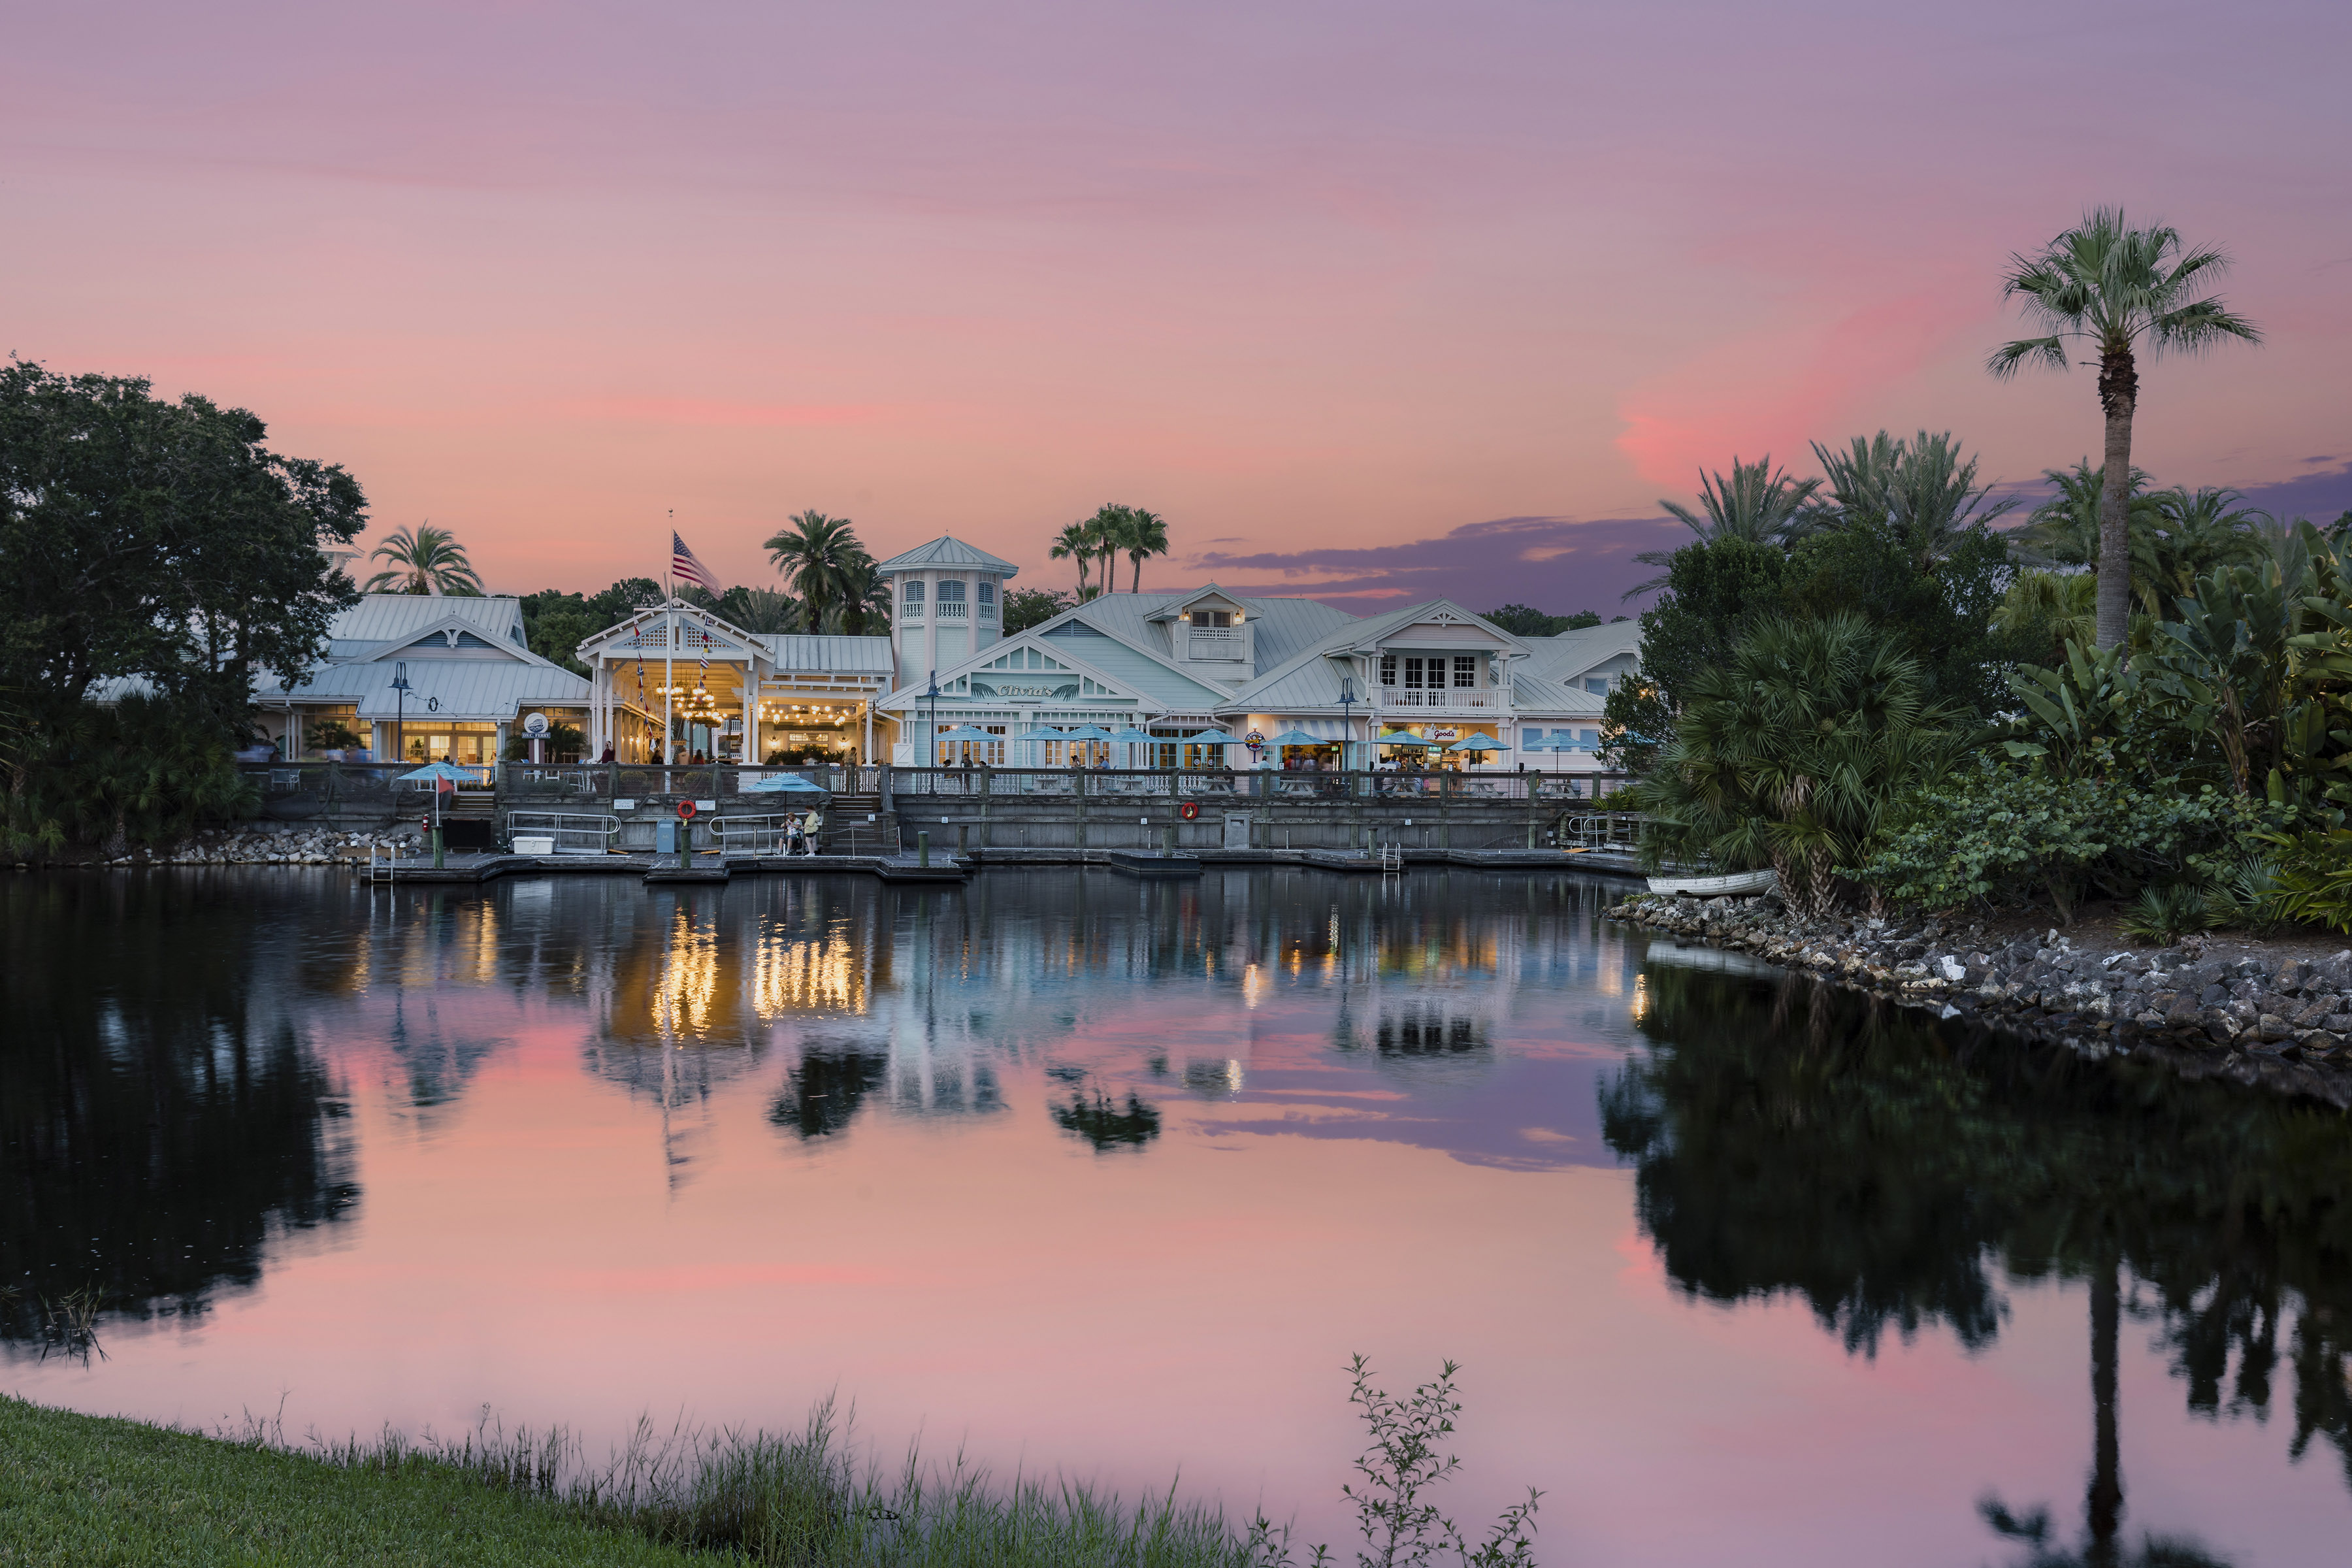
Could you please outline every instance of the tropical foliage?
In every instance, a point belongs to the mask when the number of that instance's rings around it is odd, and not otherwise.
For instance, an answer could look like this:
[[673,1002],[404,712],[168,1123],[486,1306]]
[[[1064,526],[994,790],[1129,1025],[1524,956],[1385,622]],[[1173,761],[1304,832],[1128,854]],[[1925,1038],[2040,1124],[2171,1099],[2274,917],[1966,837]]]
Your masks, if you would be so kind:
[[369,557],[390,563],[367,581],[364,591],[438,596],[482,596],[482,581],[451,532],[425,522],[413,529],[396,529]]
[[824,633],[861,632],[875,616],[877,597],[886,601],[881,607],[887,623],[887,591],[874,571],[875,562],[856,537],[851,521],[811,509],[798,514],[763,543],[772,560],[801,603],[803,630]]
[[2133,429],[2138,395],[2137,355],[2202,352],[2227,338],[2259,343],[2259,330],[2201,289],[2228,268],[2227,258],[2217,248],[2185,247],[2178,232],[2168,226],[2132,228],[2120,207],[2098,207],[2033,256],[2014,256],[2004,280],[2004,297],[2019,300],[2040,334],[2004,343],[1988,361],[1991,373],[2005,379],[2028,363],[2066,371],[2071,346],[2086,348],[2098,364],[2097,392],[2105,421],[2102,481],[2097,511],[2099,541],[2097,642],[2101,648],[2119,645],[2126,636],[2132,575],[2126,547]]
[[1522,604],[1513,603],[1483,613],[1484,618],[1506,631],[1521,637],[1548,637],[1603,624],[1603,619],[1598,613],[1587,611],[1570,616],[1550,615]]
[[1859,615],[1845,613],[1811,620],[1773,619],[1761,623],[1740,642],[1727,668],[1702,672],[1651,777],[1625,792],[1627,806],[1652,814],[1643,854],[1653,868],[1667,858],[1738,869],[1772,866],[1788,895],[1816,912],[1827,910],[1839,896],[1839,868],[1852,864],[1876,835],[1887,806],[1907,789],[1940,776],[1952,763],[1963,741],[1952,709],[1930,702],[1923,668],[1874,632]]
[[1071,607],[1074,603],[1072,596],[1056,591],[1034,588],[1020,588],[1006,591],[1002,607],[1003,633],[1008,636],[1046,622]]
[[[1658,504],[1706,544],[1735,540],[1760,545],[1783,545],[1810,530],[1815,515],[1811,504],[1822,481],[1817,479],[1798,479],[1772,468],[1769,455],[1755,464],[1744,464],[1735,457],[1730,478],[1702,470],[1698,510],[1663,498]],[[1673,552],[1652,551],[1637,554],[1633,559],[1645,565],[1667,567]],[[1667,578],[1660,575],[1626,591],[1628,599],[1663,585]]]

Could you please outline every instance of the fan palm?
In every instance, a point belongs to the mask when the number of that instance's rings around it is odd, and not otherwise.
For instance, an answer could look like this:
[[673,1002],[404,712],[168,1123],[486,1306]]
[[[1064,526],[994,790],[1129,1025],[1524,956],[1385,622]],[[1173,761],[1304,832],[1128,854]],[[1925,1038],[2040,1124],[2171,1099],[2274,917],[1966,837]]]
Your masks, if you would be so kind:
[[1129,508],[1122,546],[1132,565],[1131,592],[1139,594],[1141,561],[1151,555],[1170,553],[1170,544],[1165,520],[1150,510]]
[[1839,868],[1858,864],[1886,814],[1906,787],[1948,769],[1960,749],[1952,710],[1927,701],[1925,670],[1855,613],[1843,612],[1810,621],[1775,618],[1762,622],[1738,646],[1728,665],[1703,671],[1653,773],[1623,794],[1627,807],[1650,813],[1643,855],[1653,868],[1668,858],[1711,861],[1727,871],[1769,865],[1779,872],[1786,895],[1815,915],[1825,914],[1836,900]]
[[2252,323],[2229,311],[2218,296],[2192,297],[2229,264],[2216,248],[2186,249],[2178,232],[2168,226],[2131,229],[2121,208],[2099,207],[2034,256],[2014,255],[2003,284],[2003,298],[2021,298],[2028,318],[2045,330],[2042,335],[2009,342],[1990,355],[1987,368],[2004,379],[2028,363],[2067,370],[2069,342],[2088,345],[2098,366],[2097,393],[2106,422],[2099,507],[2098,644],[2103,649],[2122,642],[2128,629],[2132,564],[2128,551],[2128,505],[2133,426],[2138,393],[2137,353],[2199,353],[2229,337],[2259,343],[2262,334]]
[[432,526],[427,521],[413,529],[400,528],[371,553],[371,560],[387,560],[391,566],[370,578],[364,586],[366,591],[438,596],[482,596],[483,586],[466,552],[448,531]]
[[789,524],[764,542],[772,563],[802,600],[806,624],[812,631],[830,630],[847,591],[847,580],[856,560],[867,556],[848,519],[831,517],[812,508],[790,519]]
[[[1735,457],[1730,479],[1701,470],[1700,512],[1663,498],[1658,504],[1708,544],[1729,538],[1766,544],[1783,544],[1806,526],[1807,508],[1822,481],[1817,479],[1797,479],[1784,472],[1772,470],[1769,455],[1755,465],[1744,464]],[[1633,559],[1641,563],[1664,568],[1670,563],[1673,552],[1654,551],[1639,553]],[[1626,598],[1664,586],[1668,579],[1663,574],[1626,591]]]
[[1075,559],[1078,571],[1077,598],[1082,601],[1092,596],[1088,590],[1088,574],[1096,550],[1090,521],[1079,521],[1066,525],[1049,548],[1049,557],[1055,559]]

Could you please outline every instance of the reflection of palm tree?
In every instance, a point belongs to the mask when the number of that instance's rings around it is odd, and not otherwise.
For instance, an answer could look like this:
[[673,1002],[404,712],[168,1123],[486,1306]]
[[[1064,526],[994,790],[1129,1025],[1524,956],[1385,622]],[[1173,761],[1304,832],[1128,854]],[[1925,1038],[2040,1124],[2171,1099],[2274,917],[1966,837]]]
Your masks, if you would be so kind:
[[367,581],[366,591],[438,596],[482,596],[483,586],[464,549],[449,531],[425,522],[413,530],[398,529],[371,554],[370,560],[387,560],[391,565]]

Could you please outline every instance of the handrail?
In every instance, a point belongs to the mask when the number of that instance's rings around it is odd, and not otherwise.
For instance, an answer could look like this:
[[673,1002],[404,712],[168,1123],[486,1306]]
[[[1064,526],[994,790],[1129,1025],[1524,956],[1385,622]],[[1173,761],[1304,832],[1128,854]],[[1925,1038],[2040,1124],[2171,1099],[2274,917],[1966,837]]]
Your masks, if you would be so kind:
[[516,837],[545,835],[555,838],[555,854],[602,854],[610,849],[622,826],[618,818],[611,814],[517,810],[508,814],[508,833],[509,844]]

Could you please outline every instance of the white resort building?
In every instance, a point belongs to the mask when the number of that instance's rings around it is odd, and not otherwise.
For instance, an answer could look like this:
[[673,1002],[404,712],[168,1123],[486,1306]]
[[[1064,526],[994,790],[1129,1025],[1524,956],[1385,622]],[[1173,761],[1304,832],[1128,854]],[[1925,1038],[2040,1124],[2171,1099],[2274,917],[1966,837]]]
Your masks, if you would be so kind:
[[339,725],[375,759],[493,763],[536,713],[581,733],[583,758],[649,763],[670,735],[669,760],[892,762],[899,765],[1364,768],[1394,756],[1465,768],[1595,773],[1606,692],[1637,668],[1638,629],[1632,621],[1526,639],[1443,599],[1365,616],[1307,598],[1235,594],[1213,583],[1181,591],[1104,595],[1018,634],[1002,631],[1005,589],[1017,567],[948,535],[879,563],[892,595],[891,632],[874,636],[754,635],[683,600],[646,609],[579,645],[585,679],[529,651],[518,599],[371,594],[335,618],[325,656],[299,685],[265,676],[256,686],[264,726],[289,759],[322,754]]

